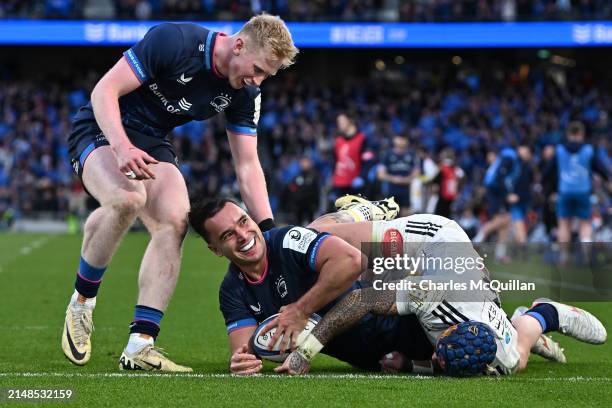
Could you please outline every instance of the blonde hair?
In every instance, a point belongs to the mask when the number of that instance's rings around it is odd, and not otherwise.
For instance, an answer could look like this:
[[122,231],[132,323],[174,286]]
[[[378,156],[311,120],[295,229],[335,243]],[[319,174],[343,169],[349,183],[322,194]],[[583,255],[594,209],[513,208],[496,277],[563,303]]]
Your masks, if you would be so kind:
[[262,48],[271,53],[273,59],[281,62],[283,69],[293,64],[296,57],[299,51],[295,46],[292,39],[291,34],[284,22],[280,17],[262,13],[251,18],[241,29],[238,33],[247,35],[253,42],[256,48]]

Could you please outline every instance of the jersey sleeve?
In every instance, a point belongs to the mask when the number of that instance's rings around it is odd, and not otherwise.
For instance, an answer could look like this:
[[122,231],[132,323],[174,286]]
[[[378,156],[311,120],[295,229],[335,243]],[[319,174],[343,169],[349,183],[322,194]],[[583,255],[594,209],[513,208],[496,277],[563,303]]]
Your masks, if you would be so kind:
[[256,136],[260,114],[261,100],[261,92],[259,88],[253,87],[245,87],[241,93],[225,112],[226,122],[226,129],[231,132],[236,134],[252,136]]
[[147,33],[144,38],[131,48],[123,53],[130,66],[138,78],[143,83],[150,79],[178,74],[182,67],[180,62],[183,49],[183,35],[179,28],[175,25],[170,23],[164,23],[153,27]]
[[220,309],[224,318],[228,334],[240,328],[251,326],[257,326],[257,322],[242,300],[243,298],[241,289],[238,281],[229,275],[230,271],[220,286],[219,297]]
[[283,262],[287,265],[295,266],[297,270],[303,270],[316,271],[316,259],[322,243],[330,236],[328,233],[320,233],[312,229],[296,226],[290,226],[279,229],[276,237],[272,242],[273,250],[280,252]]

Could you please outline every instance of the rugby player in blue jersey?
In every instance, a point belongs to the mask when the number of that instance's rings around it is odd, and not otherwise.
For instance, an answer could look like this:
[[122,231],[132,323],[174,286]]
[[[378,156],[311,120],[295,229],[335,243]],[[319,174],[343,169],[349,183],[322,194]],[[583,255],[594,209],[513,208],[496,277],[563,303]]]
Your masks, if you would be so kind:
[[80,109],[73,121],[73,129],[68,141],[73,166],[87,190],[101,205],[86,220],[75,291],[67,308],[61,347],[69,360],[78,365],[86,365],[91,355],[92,314],[103,275],[124,235],[138,216],[151,234],[139,271],[139,292],[128,344],[120,358],[119,368],[165,371],[192,371],[189,367],[177,365],[159,352],[154,346],[161,319],[173,293],[180,269],[182,243],[186,232],[189,201],[185,182],[177,166],[178,160],[168,136],[173,128],[193,120],[204,120],[224,112],[227,133],[242,197],[254,218],[265,229],[271,228],[273,223],[264,176],[256,151],[261,96],[258,86],[269,76],[292,64],[298,51],[285,24],[280,18],[263,14],[250,19],[237,34],[229,36],[189,23],[166,23],[155,26],[102,77],[93,90],[90,103]]
[[[340,238],[308,228],[289,226],[263,232],[244,210],[230,199],[194,201],[189,217],[191,225],[204,239],[215,254],[226,257],[231,263],[219,290],[220,306],[227,327],[231,356],[229,371],[236,374],[253,374],[261,371],[262,363],[248,348],[249,339],[259,323],[282,310],[281,317],[276,321],[281,349],[303,329],[309,316],[313,313],[324,315],[348,291],[368,286],[357,279],[363,270],[361,252]],[[419,360],[428,359],[432,350],[414,316],[392,317],[365,315],[356,326],[328,344],[323,352],[360,368],[369,370],[410,368],[411,359]],[[362,200],[338,214],[348,221],[363,220],[362,214],[373,214],[373,219],[383,219],[397,215],[398,207],[383,215],[381,211],[367,204]],[[390,362],[386,356],[393,352],[394,357]]]
[[557,192],[558,242],[563,243],[571,242],[571,220],[576,217],[579,221],[579,236],[581,242],[592,242],[592,226],[591,217],[592,207],[591,200],[593,172],[597,172],[604,180],[609,181],[611,169],[603,162],[592,144],[586,142],[586,134],[585,127],[581,122],[575,121],[569,124],[566,133],[566,142],[556,145],[555,152],[556,159],[544,175],[546,182],[556,184]]

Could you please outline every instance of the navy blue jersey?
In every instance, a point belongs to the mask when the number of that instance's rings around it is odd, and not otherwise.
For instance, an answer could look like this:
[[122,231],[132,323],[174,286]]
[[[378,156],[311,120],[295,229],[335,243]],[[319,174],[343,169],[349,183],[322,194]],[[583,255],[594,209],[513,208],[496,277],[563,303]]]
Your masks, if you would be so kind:
[[[221,311],[224,317],[228,333],[243,327],[257,325],[270,316],[277,313],[281,306],[295,302],[313,286],[319,276],[315,268],[317,254],[321,244],[329,235],[301,227],[289,226],[270,230],[264,233],[267,249],[267,258],[266,271],[256,283],[248,279],[235,265],[231,264],[221,285],[219,294]],[[397,350],[415,358],[431,358],[431,347],[414,316],[382,316],[366,315],[360,323],[332,340],[323,350],[323,352],[358,367],[366,369],[378,369],[380,357],[389,352]],[[322,317],[341,297],[316,312]],[[364,283],[356,282],[350,290],[363,287]]]
[[392,150],[384,156],[382,163],[385,167],[388,174],[395,176],[409,176],[412,172],[416,165],[414,157],[409,151],[399,154]]
[[[213,51],[218,37],[224,35],[191,23],[163,23],[150,29],[142,40],[125,52],[124,56],[142,85],[130,93],[122,96],[119,100],[123,124],[145,130],[154,136],[163,137],[173,128],[193,120],[205,120],[221,112],[225,113],[227,129],[238,134],[255,135],[259,118],[260,100],[260,91],[258,87],[246,87],[237,90],[232,88],[227,80],[216,71]],[[76,115],[91,115],[91,102]]]

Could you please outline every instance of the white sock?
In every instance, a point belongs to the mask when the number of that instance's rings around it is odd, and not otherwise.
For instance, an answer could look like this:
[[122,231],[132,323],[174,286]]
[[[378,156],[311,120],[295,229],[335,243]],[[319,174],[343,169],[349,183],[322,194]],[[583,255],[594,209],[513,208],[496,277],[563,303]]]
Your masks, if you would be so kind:
[[[77,290],[75,290],[71,298],[70,305],[83,305],[77,301],[79,294]],[[96,297],[92,298],[87,298],[85,302],[85,306],[93,308],[95,308],[96,302]]]
[[146,346],[149,345],[154,345],[154,340],[152,337],[146,338],[141,337],[139,332],[130,334],[128,343],[125,349],[127,353],[132,354],[136,354]]

